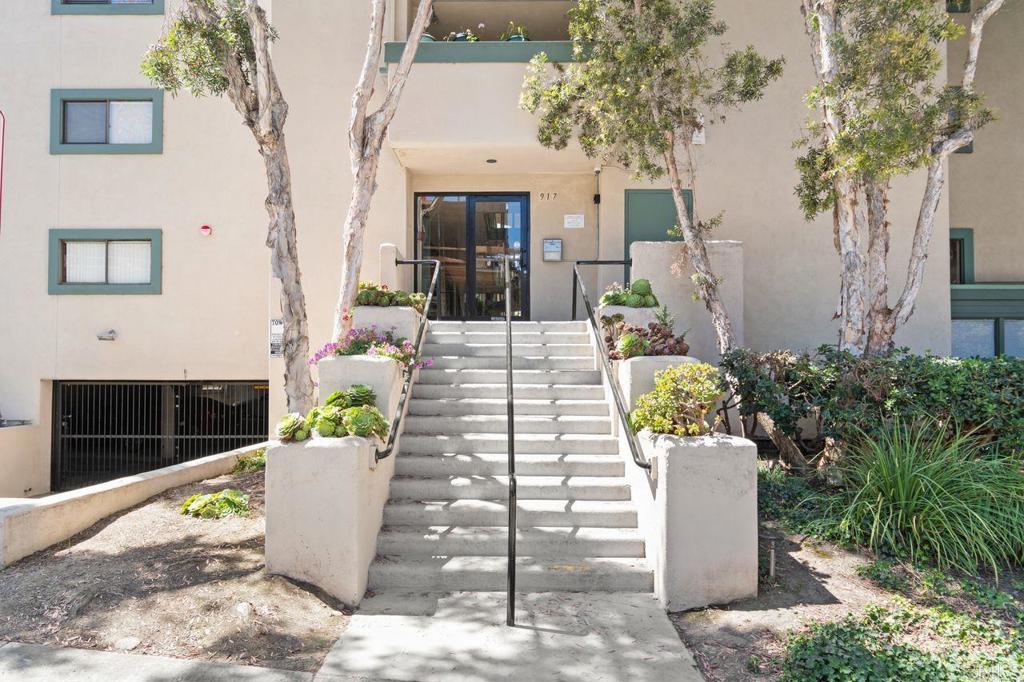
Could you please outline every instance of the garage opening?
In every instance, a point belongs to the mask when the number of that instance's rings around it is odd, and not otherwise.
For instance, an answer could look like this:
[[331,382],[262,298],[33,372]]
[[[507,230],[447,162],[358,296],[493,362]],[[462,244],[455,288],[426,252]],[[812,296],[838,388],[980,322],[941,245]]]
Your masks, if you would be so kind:
[[54,381],[51,491],[65,491],[175,464],[265,441],[268,436],[268,382],[255,381],[117,382]]

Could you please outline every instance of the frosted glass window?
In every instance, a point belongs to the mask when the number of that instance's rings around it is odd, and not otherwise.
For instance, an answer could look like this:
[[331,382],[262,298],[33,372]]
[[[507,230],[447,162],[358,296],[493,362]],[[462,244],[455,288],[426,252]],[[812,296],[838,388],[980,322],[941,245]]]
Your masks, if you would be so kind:
[[106,242],[96,242],[80,241],[80,242],[65,242],[65,283],[106,283]]
[[133,241],[68,241],[64,243],[64,284],[151,284],[151,242],[147,240]]
[[101,144],[106,142],[107,102],[64,102],[64,143],[69,144]]
[[1004,334],[1003,338],[1005,355],[1016,357],[1024,357],[1024,320],[1012,320],[1008,319],[1003,321],[1004,329],[1003,327]]
[[108,140],[110,144],[148,144],[152,142],[153,130],[153,103],[149,101],[110,101],[109,107]]
[[150,255],[151,245],[149,241],[110,241],[108,245],[107,255],[108,263],[108,284],[150,284],[150,270],[151,260]]
[[956,357],[994,357],[996,348],[996,323],[994,319],[953,319],[952,324],[952,355]]

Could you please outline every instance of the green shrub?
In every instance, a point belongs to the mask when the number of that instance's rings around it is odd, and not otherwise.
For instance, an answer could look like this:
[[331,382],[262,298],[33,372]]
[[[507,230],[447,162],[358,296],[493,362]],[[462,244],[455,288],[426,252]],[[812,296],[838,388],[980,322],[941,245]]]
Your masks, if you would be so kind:
[[840,539],[867,546],[877,552],[914,561],[932,562],[941,568],[951,567],[973,573],[981,564],[997,570],[1024,558],[1024,475],[1018,461],[995,453],[982,453],[978,439],[973,434],[957,432],[950,438],[942,427],[930,420],[911,425],[898,419],[878,436],[864,435],[851,446],[841,466],[845,490],[829,498],[827,515],[836,519],[835,532]]
[[656,374],[654,391],[639,397],[636,409],[631,413],[630,420],[635,431],[648,429],[655,433],[689,436],[705,435],[713,431],[717,421],[711,422],[709,418],[721,393],[719,383],[719,371],[714,367],[704,363],[688,363],[672,367]]
[[266,449],[260,449],[240,457],[233,468],[232,473],[237,474],[241,474],[252,473],[264,470],[266,466]]
[[790,473],[780,466],[769,468],[762,463],[758,469],[758,509],[761,520],[777,522],[788,532],[806,534],[822,534],[827,526],[823,519],[822,506],[823,499],[805,478]]
[[205,519],[220,518],[230,515],[246,515],[249,510],[249,496],[237,490],[228,488],[214,493],[195,494],[186,499],[181,508],[181,514]]
[[989,442],[987,449],[997,449],[1011,455],[1024,453],[1024,359],[1006,357],[961,359],[913,355],[903,348],[886,357],[862,357],[823,346],[816,354],[798,354],[787,351],[757,353],[748,349],[733,350],[722,359],[721,368],[736,381],[735,392],[743,398],[739,412],[749,417],[761,411],[771,417],[781,431],[795,439],[800,437],[799,420],[809,418],[818,421],[819,436],[812,449],[820,448],[826,437],[846,441],[862,432],[877,436],[893,418],[914,419],[927,416],[951,427],[956,424],[977,431],[980,438]]

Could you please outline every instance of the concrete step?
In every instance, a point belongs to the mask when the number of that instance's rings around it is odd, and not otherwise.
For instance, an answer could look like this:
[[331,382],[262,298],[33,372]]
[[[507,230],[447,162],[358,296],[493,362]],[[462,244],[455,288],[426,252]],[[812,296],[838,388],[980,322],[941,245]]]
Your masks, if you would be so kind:
[[[513,369],[536,370],[592,370],[595,366],[593,357],[575,356],[558,357],[536,356],[521,356],[512,357]],[[499,369],[504,371],[507,366],[507,360],[504,355],[491,357],[437,356],[424,353],[422,357],[431,359],[433,369]]]
[[[504,347],[506,340],[506,335],[504,329],[491,331],[439,331],[431,327],[425,337],[425,344],[492,344]],[[525,331],[513,326],[513,344],[575,344],[589,345],[591,341],[590,334],[585,331],[565,333],[554,331]]]
[[[509,485],[507,476],[494,475],[490,476],[451,476],[432,478],[406,477],[395,476],[390,483],[390,499],[395,500],[439,500],[450,499],[503,500],[508,498]],[[620,477],[550,476],[517,476],[517,498],[523,500],[545,499],[568,500],[629,500],[631,493],[629,485]]]
[[[517,321],[512,324],[513,334],[527,332],[587,333],[587,325],[586,321]],[[435,333],[456,332],[497,332],[504,333],[506,329],[506,323],[502,321],[431,321],[429,327],[430,331]]]
[[[507,527],[439,526],[400,526],[392,528],[386,526],[378,536],[378,553],[386,555],[415,556],[507,556],[508,534]],[[645,544],[637,529],[607,528],[519,527],[517,534],[517,555],[523,557],[551,558],[623,557],[640,558],[645,557]]]
[[[506,357],[506,345],[503,337],[500,342],[490,343],[482,343],[453,341],[436,342],[430,339],[421,347],[423,357],[434,358],[445,356],[478,357]],[[594,350],[587,338],[583,343],[569,344],[543,343],[521,343],[514,339],[512,348],[514,357],[561,357],[584,356],[593,358]]]
[[[576,528],[596,527],[613,528],[637,528],[637,511],[631,503],[622,501],[594,501],[580,500],[567,503],[563,500],[518,500],[517,517],[520,527],[534,526]],[[461,499],[457,500],[393,501],[384,507],[383,523],[388,526],[418,525],[456,526],[460,525],[487,526],[507,524],[508,516],[507,500],[483,500]]]
[[[415,588],[419,590],[458,591],[488,591],[505,589],[507,576],[507,561],[505,557],[429,557],[395,558],[384,555],[371,564],[369,575],[369,588],[376,591],[386,588]],[[653,590],[653,574],[644,559],[628,558],[600,558],[552,560],[524,557],[516,559],[517,589],[522,591],[617,592],[648,592]]]
[[[506,377],[506,369],[478,369],[436,368],[432,367],[420,370],[419,382],[425,384],[439,384],[458,385],[482,383],[486,384],[505,383]],[[570,384],[601,385],[600,370],[539,370],[513,369],[513,384],[528,384],[561,385]]]
[[[443,454],[507,453],[507,433],[497,433],[467,433],[440,435],[405,433],[401,440],[401,454]],[[617,453],[619,448],[618,440],[610,435],[587,434],[573,434],[527,433],[517,432],[515,439],[516,454],[588,454]]]
[[[499,433],[507,432],[507,419],[505,415],[486,415],[432,416],[408,415],[404,421],[404,431],[405,435],[414,434]],[[587,434],[611,434],[611,420],[606,416],[564,416],[520,415],[516,414],[514,421],[516,433]]]
[[[504,382],[454,385],[440,384],[426,384],[418,382],[413,387],[411,396],[415,399],[498,399],[504,404],[506,396],[506,386]],[[603,386],[571,384],[561,385],[525,384],[513,383],[513,390],[517,404],[522,400],[593,400],[602,401],[606,399]]]
[[[409,415],[507,415],[507,402],[505,398],[488,398],[468,397],[425,399],[414,397],[409,404]],[[516,415],[581,416],[608,416],[609,410],[607,403],[602,400],[548,400],[522,399],[515,397],[514,406]]]
[[[406,454],[396,459],[395,474],[402,476],[437,477],[449,476],[500,475],[507,473],[508,465],[507,455],[494,453],[480,454],[450,454],[419,456]],[[555,454],[517,454],[516,461],[517,474],[529,476],[623,476],[625,472],[625,461],[616,455],[602,454],[559,455]]]

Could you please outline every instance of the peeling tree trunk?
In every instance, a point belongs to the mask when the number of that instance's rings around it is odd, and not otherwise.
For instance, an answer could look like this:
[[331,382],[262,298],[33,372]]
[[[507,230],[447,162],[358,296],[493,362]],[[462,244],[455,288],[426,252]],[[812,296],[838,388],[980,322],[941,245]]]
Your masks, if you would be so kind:
[[340,341],[352,327],[352,313],[355,307],[363,255],[365,232],[373,195],[376,189],[376,179],[382,146],[389,125],[394,116],[423,34],[432,14],[432,0],[421,0],[399,64],[392,76],[383,102],[375,112],[368,113],[369,104],[374,94],[383,41],[386,7],[386,0],[372,0],[370,30],[365,58],[353,96],[349,128],[349,144],[353,189],[343,229],[341,278],[335,312],[332,336],[334,341]]
[[291,175],[282,131],[275,143],[260,145],[265,165],[269,192],[266,202],[267,211],[270,218],[267,245],[271,250],[272,273],[281,283],[280,304],[284,326],[282,343],[285,366],[285,388],[289,412],[307,413],[314,404],[314,388],[308,363],[309,353],[308,323],[298,261],[297,237],[294,210],[292,204]]

